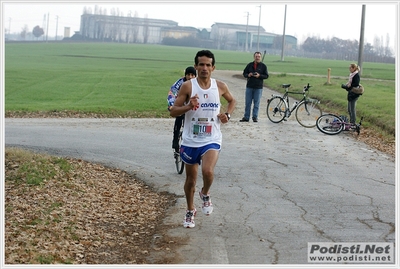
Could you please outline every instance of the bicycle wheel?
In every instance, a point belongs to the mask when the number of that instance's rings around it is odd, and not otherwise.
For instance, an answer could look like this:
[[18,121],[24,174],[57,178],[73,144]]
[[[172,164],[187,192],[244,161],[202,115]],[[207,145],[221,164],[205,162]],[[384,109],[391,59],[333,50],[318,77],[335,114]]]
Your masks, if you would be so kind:
[[175,160],[176,169],[178,173],[178,174],[182,174],[184,169],[184,163],[181,158],[180,154],[175,152],[174,154]]
[[282,97],[276,96],[269,100],[266,111],[268,117],[270,121],[274,123],[278,123],[282,121],[285,117],[287,109],[288,109],[286,103]]
[[342,121],[338,116],[331,114],[324,114],[319,117],[316,121],[316,125],[318,129],[319,130],[323,133],[325,134],[332,135],[338,134],[344,129],[344,125]]
[[316,120],[322,115],[322,111],[318,105],[319,101],[310,99],[300,102],[300,103],[297,107],[295,113],[296,118],[299,124],[307,128],[312,128],[316,126]]
[[[184,162],[183,162],[179,152],[176,152],[174,151],[175,164],[178,174],[182,174],[184,170]],[[179,149],[181,144],[182,138],[182,131],[179,136]]]

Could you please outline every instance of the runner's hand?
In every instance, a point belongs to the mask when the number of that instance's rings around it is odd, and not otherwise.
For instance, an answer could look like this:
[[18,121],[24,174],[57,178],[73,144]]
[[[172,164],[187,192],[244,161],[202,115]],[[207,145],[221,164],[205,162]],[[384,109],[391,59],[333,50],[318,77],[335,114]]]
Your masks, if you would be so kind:
[[217,115],[217,116],[221,122],[222,123],[224,124],[228,122],[229,120],[226,114],[225,113],[221,113]]
[[189,102],[189,104],[188,104],[192,109],[198,107],[199,103],[198,102],[198,98],[199,98],[197,94],[194,96],[190,97]]

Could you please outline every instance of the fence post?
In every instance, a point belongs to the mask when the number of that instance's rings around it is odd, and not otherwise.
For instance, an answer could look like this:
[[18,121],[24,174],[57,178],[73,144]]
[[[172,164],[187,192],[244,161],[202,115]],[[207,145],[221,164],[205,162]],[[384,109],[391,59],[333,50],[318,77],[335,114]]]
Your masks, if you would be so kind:
[[327,81],[325,84],[326,85],[327,84],[331,84],[330,80],[331,72],[331,68],[328,68],[328,72]]

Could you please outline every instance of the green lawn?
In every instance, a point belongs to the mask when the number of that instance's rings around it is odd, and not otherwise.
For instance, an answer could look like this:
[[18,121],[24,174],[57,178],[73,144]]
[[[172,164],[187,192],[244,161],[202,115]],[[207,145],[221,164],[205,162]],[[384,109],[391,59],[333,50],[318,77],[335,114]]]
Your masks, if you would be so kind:
[[[74,111],[136,117],[169,117],[166,107],[166,95],[171,84],[183,74],[183,69],[187,66],[193,65],[196,52],[203,48],[192,48],[152,45],[105,43],[41,43],[6,43],[5,48],[5,110],[29,112],[34,111]],[[300,90],[307,82],[312,85],[310,95],[322,100],[323,110],[346,114],[347,101],[343,97],[343,91],[340,87],[344,77],[348,77],[348,65],[353,61],[339,61],[290,57],[286,56],[284,62],[280,61],[280,56],[266,55],[264,60],[270,72],[276,73],[264,82],[271,89],[280,90],[280,84],[289,83]],[[391,134],[395,134],[395,65],[364,62],[361,79],[366,91],[357,104],[358,116],[364,116],[366,126],[376,126]],[[252,60],[252,53],[212,50],[216,58],[216,68],[220,70],[242,70],[247,63]],[[327,75],[327,68],[331,69],[331,84],[327,85],[327,77],[301,76],[290,75],[290,73],[320,75]]]

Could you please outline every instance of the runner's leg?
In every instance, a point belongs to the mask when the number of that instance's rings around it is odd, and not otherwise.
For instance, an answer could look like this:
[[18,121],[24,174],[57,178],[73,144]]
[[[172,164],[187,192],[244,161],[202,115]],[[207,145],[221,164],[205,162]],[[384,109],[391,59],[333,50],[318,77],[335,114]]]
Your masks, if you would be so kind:
[[209,191],[214,179],[214,169],[218,160],[219,155],[219,151],[218,150],[210,149],[203,155],[202,160],[202,166],[203,184],[202,193],[206,195],[210,192]]
[[184,190],[186,198],[187,204],[187,209],[190,210],[194,210],[195,207],[194,202],[194,196],[198,171],[199,164],[195,164],[191,165],[185,164],[186,176],[186,178],[184,186]]

